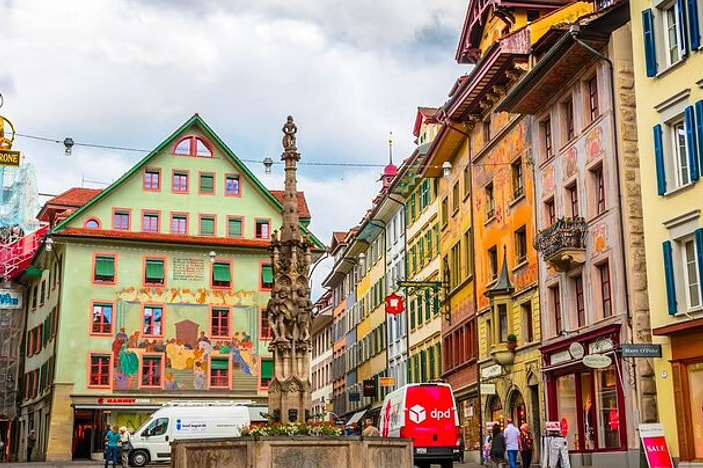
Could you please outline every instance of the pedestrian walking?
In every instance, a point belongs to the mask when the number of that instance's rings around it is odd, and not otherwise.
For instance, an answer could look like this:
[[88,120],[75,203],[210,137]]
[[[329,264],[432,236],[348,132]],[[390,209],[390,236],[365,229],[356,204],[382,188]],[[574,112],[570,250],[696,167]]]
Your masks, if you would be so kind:
[[375,427],[373,426],[373,422],[371,418],[367,418],[365,421],[365,425],[364,429],[362,433],[362,436],[367,437],[380,437],[380,435],[379,430]]
[[118,450],[120,445],[120,439],[121,437],[119,433],[116,425],[109,430],[105,436],[105,441],[107,445],[105,453],[105,468],[108,468],[108,464],[111,459],[112,461],[112,467],[116,468],[118,454]]
[[520,430],[519,447],[522,463],[523,468],[529,468],[531,464],[534,448],[534,440],[528,425],[527,423],[522,423]]
[[517,457],[519,449],[519,431],[513,424],[513,420],[510,418],[507,419],[507,425],[502,433],[505,439],[509,468],[517,468]]
[[458,461],[463,464],[464,460],[465,445],[464,438],[464,433],[463,428],[460,428],[459,452],[458,457]]
[[130,463],[128,463],[130,451],[132,450],[131,437],[129,431],[123,426],[119,428],[120,438],[120,448],[121,462],[123,467],[128,467]]
[[34,429],[31,429],[27,438],[27,462],[31,462],[31,455],[34,447],[36,443],[36,433]]
[[505,444],[505,440],[502,432],[501,433],[500,425],[496,423],[493,427],[491,440],[490,455],[490,459],[493,464],[494,468],[500,468],[504,466],[505,460],[505,452],[506,448]]

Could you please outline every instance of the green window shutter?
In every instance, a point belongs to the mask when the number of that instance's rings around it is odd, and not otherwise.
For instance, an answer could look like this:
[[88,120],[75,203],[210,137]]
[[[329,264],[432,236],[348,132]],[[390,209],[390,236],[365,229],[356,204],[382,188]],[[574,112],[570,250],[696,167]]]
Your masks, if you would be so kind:
[[438,253],[440,252],[440,243],[439,228],[437,224],[435,224],[433,230],[434,228],[435,238],[435,247]]
[[213,280],[223,282],[231,282],[230,265],[227,263],[219,263],[217,262],[213,264]]
[[421,378],[422,383],[427,381],[427,362],[426,351],[422,350],[420,353]]
[[262,282],[265,284],[272,284],[273,282],[273,272],[272,265],[269,265],[265,264],[263,265],[262,266]]
[[212,358],[211,361],[211,368],[214,370],[223,370],[221,369],[227,370],[229,367],[229,360],[226,358]]
[[102,256],[97,256],[95,262],[95,274],[98,276],[114,276],[114,257]]
[[210,193],[214,191],[214,179],[213,175],[209,174],[200,174],[200,191],[203,192]]
[[442,366],[442,364],[441,343],[440,345],[439,343],[435,345],[436,349],[437,363],[438,372],[438,376],[441,377],[443,371]]
[[410,303],[410,329],[414,329],[415,327],[415,302],[411,298]]
[[429,289],[425,289],[425,319],[430,322],[431,315],[431,311],[432,307],[430,297],[430,293]]
[[426,234],[426,238],[427,248],[428,253],[427,254],[430,259],[433,257],[432,244],[432,234],[431,229],[429,229]]
[[413,355],[414,373],[414,381],[415,383],[419,383],[421,382],[420,373],[420,363],[418,354]]
[[412,372],[411,363],[409,359],[406,362],[406,383],[412,383]]
[[230,218],[228,222],[228,235],[234,237],[240,237],[242,234],[242,223],[241,219],[237,218]]
[[415,297],[416,306],[418,315],[418,324],[422,324],[423,323],[422,304],[422,299],[419,295]]
[[210,217],[202,217],[200,220],[200,230],[202,235],[214,235],[214,218]]
[[164,265],[164,261],[160,259],[146,259],[146,278],[149,280],[163,280],[165,276]]
[[419,262],[420,266],[424,265],[425,257],[424,238],[420,237],[418,244],[419,256]]
[[428,350],[429,356],[429,377],[430,381],[434,380],[436,375],[435,368],[435,362],[434,347],[430,346]]
[[261,359],[261,378],[264,379],[269,379],[273,377],[273,359]]

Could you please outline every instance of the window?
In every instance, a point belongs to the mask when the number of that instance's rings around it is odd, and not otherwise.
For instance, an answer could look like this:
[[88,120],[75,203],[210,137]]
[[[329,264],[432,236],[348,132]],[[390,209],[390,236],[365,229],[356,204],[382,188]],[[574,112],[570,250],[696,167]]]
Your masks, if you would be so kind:
[[115,283],[115,265],[116,259],[114,255],[96,255],[94,262],[94,282]]
[[590,121],[594,121],[600,113],[599,106],[598,93],[597,78],[595,74],[587,81],[589,113]]
[[497,277],[497,248],[498,247],[494,246],[488,250],[488,272],[489,282],[495,280]]
[[215,217],[211,215],[200,215],[199,219],[200,225],[200,236],[213,236],[215,232]]
[[524,343],[531,343],[534,339],[534,332],[532,312],[531,302],[526,302],[520,305],[521,310],[522,320],[524,330],[523,331]]
[[677,25],[677,8],[675,4],[672,5],[664,10],[664,26],[666,30],[665,38],[666,40],[666,54],[667,64],[671,65],[679,61],[680,57],[679,30],[680,25]]
[[189,156],[212,157],[212,151],[209,143],[197,136],[186,136],[176,143],[173,153],[176,155]]
[[44,304],[45,303],[46,293],[46,280],[42,280],[40,290],[40,306]]
[[540,12],[537,10],[527,10],[527,21],[530,22],[534,21],[540,17]]
[[214,287],[225,288],[231,287],[231,266],[230,262],[217,261],[212,264],[212,283]]
[[120,210],[113,211],[113,229],[118,230],[129,230],[130,221],[129,218],[129,211],[125,210],[124,211]]
[[240,180],[239,175],[235,174],[228,174],[225,178],[225,195],[230,196],[240,196]]
[[261,312],[261,334],[260,339],[270,339],[272,336],[272,331],[270,326],[268,309],[262,307]]
[[690,181],[690,177],[688,159],[688,154],[686,138],[686,133],[683,121],[671,124],[672,145],[677,183],[679,187],[688,184]]
[[484,142],[484,148],[490,140],[491,139],[491,135],[490,118],[482,122],[482,127]]
[[161,286],[165,285],[165,260],[162,258],[145,258],[144,281],[144,285],[157,285]]
[[548,227],[554,224],[556,220],[555,211],[555,203],[553,198],[548,199],[550,200],[545,201],[544,206],[545,204],[545,218],[546,216],[545,222]]
[[261,362],[261,381],[260,385],[263,389],[268,387],[273,374],[273,359],[269,358],[262,358],[260,362]]
[[560,289],[558,285],[549,288],[550,299],[551,301],[552,314],[554,321],[554,325],[555,335],[559,335],[563,332],[562,323],[561,303],[560,298]]
[[176,193],[188,193],[188,173],[181,171],[174,171],[172,178],[172,191]]
[[463,189],[464,187],[463,193],[465,199],[470,193],[471,189],[470,169],[468,164],[464,167],[463,174]]
[[604,213],[606,208],[605,190],[604,183],[604,179],[603,170],[602,166],[600,166],[593,170],[591,174],[594,183],[593,184],[596,190],[596,214],[598,215]]
[[85,228],[94,229],[99,229],[100,227],[100,221],[95,218],[90,218],[85,221],[84,226]]
[[409,214],[408,218],[412,221],[414,221],[416,217],[416,199],[415,192],[413,192],[410,197],[409,204],[408,203]]
[[269,220],[256,220],[255,225],[255,237],[258,239],[268,239],[270,234],[269,232],[270,224]]
[[515,232],[515,238],[516,260],[516,264],[520,264],[526,261],[527,249],[527,245],[526,230],[525,225]]
[[158,213],[144,213],[142,220],[142,230],[145,232],[159,232],[159,217]]
[[425,234],[425,242],[427,246],[427,256],[430,260],[434,257],[433,253],[432,234],[432,230],[428,229]]
[[552,136],[551,119],[547,118],[541,122],[541,126],[542,148],[545,159],[550,159],[553,155],[553,147]]
[[570,215],[575,218],[579,216],[578,193],[578,187],[576,183],[575,183],[565,189],[567,190],[568,198],[570,205]]
[[143,186],[144,190],[156,191],[160,190],[160,169],[146,169],[144,173],[144,177]]
[[94,303],[92,306],[91,321],[91,334],[101,334],[110,335],[112,334],[113,314],[113,308],[112,304],[98,303]]
[[90,367],[89,386],[94,387],[98,387],[109,388],[110,384],[110,355],[96,354],[90,354]]
[[141,387],[146,388],[160,388],[162,383],[162,374],[161,370],[162,360],[162,356],[149,355],[145,355],[142,357],[141,376]]
[[214,173],[200,173],[199,178],[199,192],[207,194],[214,194],[215,189],[214,184]]
[[493,343],[492,320],[488,319],[486,321],[486,336],[487,348],[490,349],[493,345]]
[[38,293],[38,285],[35,285],[32,290],[32,309],[36,309],[37,305]]
[[442,228],[446,227],[448,223],[449,214],[448,207],[448,197],[446,197],[442,200],[441,205],[441,206]]
[[178,234],[187,234],[187,215],[171,215],[171,233]]
[[143,336],[158,337],[163,336],[163,330],[162,326],[163,320],[163,307],[154,305],[145,305],[143,311]]
[[577,324],[579,328],[585,326],[586,322],[585,311],[585,307],[583,285],[583,279],[581,274],[572,279],[574,286],[574,290],[576,313],[576,318]]
[[273,272],[273,268],[271,264],[261,264],[261,289],[269,289],[273,288],[274,278]]
[[573,102],[571,98],[570,98],[562,104],[563,120],[563,129],[564,143],[573,139],[575,135],[574,118],[574,113]]
[[151,423],[146,429],[141,432],[141,436],[158,436],[166,434],[168,426],[168,418],[158,418]]
[[612,316],[612,303],[610,281],[609,266],[607,262],[598,266],[598,270],[600,282],[602,308],[603,312],[603,317],[608,317]]
[[230,237],[242,237],[242,229],[243,219],[240,217],[228,217],[228,228],[227,235]]
[[230,388],[229,367],[229,357],[215,357],[213,356],[210,361],[210,388]]
[[699,280],[699,268],[697,258],[697,250],[693,238],[683,241],[683,261],[684,267],[686,288],[685,288],[688,307],[689,309],[701,306],[701,286]]
[[452,194],[452,208],[453,214],[457,213],[459,209],[460,199],[460,194],[459,181],[458,181],[453,185]]
[[430,203],[430,179],[424,179],[421,184],[420,189],[419,203],[420,205],[420,211],[423,211]]
[[458,286],[461,269],[461,264],[460,260],[461,254],[461,247],[460,242],[457,242],[451,249],[450,282],[450,287],[454,287]]
[[464,237],[464,254],[466,270],[466,277],[472,276],[473,272],[473,248],[471,236],[471,228],[465,232]]
[[498,310],[499,337],[499,342],[507,342],[508,332],[508,323],[507,304],[500,304],[497,306]]
[[512,178],[513,198],[516,199],[522,196],[524,192],[524,186],[523,173],[522,162],[520,158],[511,165],[512,174]]
[[230,312],[229,308],[213,308],[211,314],[211,329],[210,333],[213,338],[225,338],[229,336],[230,324]]
[[486,208],[486,215],[487,221],[494,217],[495,213],[495,209],[494,188],[492,182],[485,186]]

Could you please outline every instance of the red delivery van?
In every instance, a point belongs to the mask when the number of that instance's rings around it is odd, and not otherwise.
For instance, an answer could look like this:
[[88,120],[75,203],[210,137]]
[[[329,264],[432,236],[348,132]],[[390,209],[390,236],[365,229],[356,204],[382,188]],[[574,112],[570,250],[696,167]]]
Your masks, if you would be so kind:
[[442,468],[451,468],[459,447],[461,435],[456,405],[450,385],[443,383],[424,383],[422,384],[409,384],[387,395],[384,400],[381,410],[379,425],[382,437],[404,437],[413,439],[414,465],[430,468],[430,464],[440,464]]

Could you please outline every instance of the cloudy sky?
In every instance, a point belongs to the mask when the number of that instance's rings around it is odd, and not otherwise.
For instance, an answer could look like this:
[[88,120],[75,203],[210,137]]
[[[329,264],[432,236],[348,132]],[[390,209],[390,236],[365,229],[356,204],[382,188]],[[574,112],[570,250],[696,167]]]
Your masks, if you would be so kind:
[[[299,125],[298,144],[304,161],[382,164],[387,160],[388,131],[393,131],[396,160],[408,155],[413,147],[412,127],[417,105],[442,105],[454,80],[468,70],[452,60],[466,7],[466,0],[257,0],[253,1],[121,0],[0,0],[0,35],[1,41],[0,90],[6,101],[1,113],[12,120],[20,133],[62,140],[69,135],[77,142],[145,149],[153,148],[197,111],[240,158],[260,161],[267,156],[277,159],[281,152],[280,127],[289,113]],[[379,168],[302,167],[299,188],[305,191],[313,214],[313,231],[327,243],[333,230],[344,230],[357,223],[379,189]],[[16,146],[36,168],[40,192],[56,194],[72,186],[101,187],[114,180],[144,155],[136,152],[76,147],[70,157],[65,156],[61,145],[17,137]],[[264,175],[262,164],[248,164],[269,188],[282,187],[282,171],[276,167],[272,175]]]

